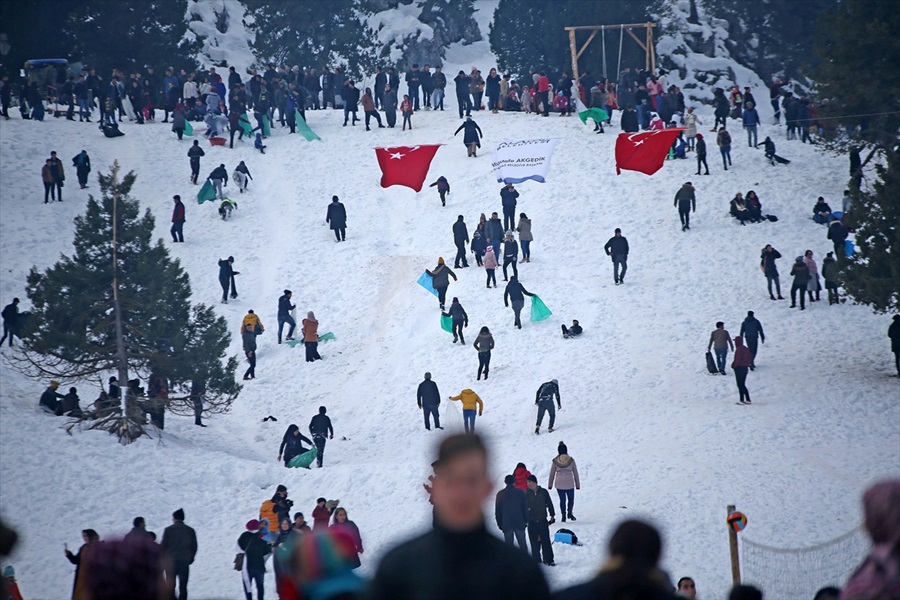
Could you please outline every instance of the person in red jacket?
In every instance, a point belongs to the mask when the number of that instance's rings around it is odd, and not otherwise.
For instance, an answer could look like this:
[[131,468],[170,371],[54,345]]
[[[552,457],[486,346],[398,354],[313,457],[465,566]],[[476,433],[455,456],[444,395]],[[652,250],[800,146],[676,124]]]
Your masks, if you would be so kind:
[[541,72],[538,81],[538,94],[539,102],[543,103],[543,117],[549,117],[549,79],[544,72]]
[[516,467],[513,474],[515,478],[515,482],[514,486],[519,489],[523,491],[527,490],[527,479],[531,474],[523,463],[519,462]]
[[740,396],[739,402],[742,404],[751,404],[749,392],[745,384],[749,369],[753,361],[753,357],[749,349],[743,345],[743,338],[737,335],[734,339],[735,348],[732,368],[734,372]]
[[185,221],[185,207],[179,195],[173,195],[174,207],[172,217],[172,226],[170,231],[173,238],[173,242],[184,242],[182,229]]

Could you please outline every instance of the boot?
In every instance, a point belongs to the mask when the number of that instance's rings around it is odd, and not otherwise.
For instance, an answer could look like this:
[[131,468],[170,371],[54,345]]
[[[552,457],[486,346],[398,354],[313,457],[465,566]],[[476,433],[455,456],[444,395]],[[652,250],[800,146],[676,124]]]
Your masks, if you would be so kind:
[[567,516],[570,521],[575,521],[578,519],[576,519],[571,511],[569,511]]
[[561,520],[564,524],[566,521],[566,515],[563,511],[563,513],[561,513]]

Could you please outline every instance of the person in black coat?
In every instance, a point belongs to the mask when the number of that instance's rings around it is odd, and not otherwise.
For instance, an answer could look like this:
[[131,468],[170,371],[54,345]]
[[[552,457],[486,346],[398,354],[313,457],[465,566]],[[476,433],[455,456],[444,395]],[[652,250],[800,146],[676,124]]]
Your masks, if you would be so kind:
[[707,152],[706,143],[702,135],[698,133],[696,136],[696,145],[695,149],[697,161],[697,174],[698,176],[702,165],[705,169],[704,175],[709,175],[709,170],[706,158],[707,156]]
[[317,457],[317,465],[320,469],[323,465],[324,451],[327,439],[333,439],[334,432],[330,418],[326,414],[327,410],[325,406],[320,406],[318,414],[312,418],[309,425],[309,429],[318,452]]
[[517,199],[520,194],[515,188],[513,182],[507,182],[504,188],[500,190],[501,201],[503,212],[503,228],[507,231],[515,230],[515,212],[517,204]]
[[528,507],[525,494],[522,490],[515,487],[515,476],[507,475],[504,481],[506,486],[497,493],[495,501],[495,517],[498,528],[503,532],[506,543],[513,546],[515,541],[523,551],[528,552],[525,533],[528,521]]
[[457,248],[457,253],[454,264],[454,268],[468,268],[468,264],[466,254],[466,245],[469,241],[469,236],[463,215],[459,215],[457,222],[455,222],[452,228],[454,238],[454,242]]
[[468,151],[468,156],[473,157],[477,157],[477,150],[481,145],[480,140],[483,136],[482,132],[476,122],[468,115],[466,121],[455,131],[454,136],[465,129],[463,141]]
[[338,196],[334,195],[332,201],[327,210],[326,221],[334,232],[337,242],[345,241],[345,233],[347,217],[345,207],[339,200]]
[[278,461],[284,460],[285,467],[289,467],[289,462],[294,458],[308,451],[303,445],[304,442],[312,447],[313,441],[302,434],[299,428],[296,424],[290,424],[283,437],[279,450]]
[[80,153],[73,158],[73,165],[76,169],[77,178],[81,189],[85,189],[87,186],[88,178],[91,168],[90,158],[88,154],[84,149]]
[[61,405],[60,400],[65,397],[56,391],[60,385],[55,380],[50,382],[49,386],[42,394],[38,405],[47,412],[59,416],[61,413]]
[[755,318],[753,311],[748,311],[747,316],[742,323],[740,330],[740,335],[746,343],[753,359],[749,367],[751,370],[755,370],[755,358],[757,354],[759,340],[764,344],[765,338],[763,327],[758,319]]
[[656,567],[662,551],[661,537],[654,527],[641,521],[629,520],[620,524],[611,538],[608,547],[609,560],[600,570],[599,574],[587,582],[564,589],[553,595],[554,600],[588,600],[620,598],[640,598],[644,600],[677,600],[673,592],[674,588],[667,574]]
[[452,318],[452,325],[453,341],[454,345],[458,340],[462,345],[466,345],[463,334],[463,328],[468,326],[468,317],[466,312],[459,302],[458,298],[454,297],[451,302],[451,306],[444,315]]
[[767,280],[768,289],[771,301],[776,299],[772,292],[772,283],[775,283],[777,294],[777,299],[782,300],[784,299],[781,293],[779,275],[775,261],[783,256],[769,244],[764,247],[761,253],[761,266],[764,274]]
[[420,79],[420,72],[417,64],[413,64],[411,68],[405,75],[405,81],[408,86],[408,93],[413,104],[414,111],[418,111],[420,107],[420,103],[419,92],[421,80]]
[[440,405],[440,393],[437,384],[432,379],[431,372],[425,372],[424,379],[419,385],[417,391],[417,406],[424,411],[425,429],[431,431],[430,417],[433,417],[434,423],[436,429],[443,429],[440,424],[438,409]]
[[516,276],[512,276],[505,289],[504,296],[504,302],[505,306],[509,307],[509,302],[512,301],[512,306],[515,316],[515,325],[518,329],[522,328],[520,315],[521,311],[524,307],[524,296],[535,296],[526,290],[518,280]]
[[196,185],[200,169],[200,157],[204,156],[205,152],[200,148],[198,140],[194,140],[192,147],[189,150],[187,154],[190,160],[191,174],[191,183]]
[[471,98],[469,92],[470,77],[461,69],[454,79],[456,94],[458,104],[459,118],[463,118],[463,116],[470,117],[472,108]]
[[503,255],[503,269],[504,281],[509,281],[508,274],[508,268],[511,264],[513,271],[513,277],[518,278],[517,265],[519,247],[512,233],[508,232],[506,235],[504,242]]
[[247,523],[247,530],[239,536],[237,543],[244,556],[246,579],[242,579],[246,596],[251,598],[252,590],[252,582],[256,582],[257,593],[259,598],[264,598],[264,582],[266,570],[265,566],[266,558],[272,551],[272,547],[259,536],[259,521],[254,519]]
[[227,304],[228,294],[230,288],[232,299],[236,299],[237,295],[236,288],[234,282],[234,278],[239,272],[233,270],[234,257],[230,255],[227,259],[218,261],[219,271],[219,281],[223,291],[222,302]]
[[357,117],[357,108],[360,98],[360,90],[356,88],[353,80],[347,80],[341,91],[344,104],[344,119],[343,126],[347,125],[350,113],[352,113],[352,126],[359,120]]
[[17,335],[19,312],[18,306],[20,302],[18,298],[14,298],[12,302],[4,307],[0,316],[2,316],[3,334],[2,339],[0,339],[0,346],[9,336],[9,346],[13,347],[13,338]]
[[827,238],[828,239],[832,240],[834,249],[835,257],[839,260],[846,257],[846,245],[845,243],[849,233],[848,229],[844,226],[838,218],[832,217],[833,219],[828,229]]
[[278,301],[278,343],[281,344],[283,327],[286,322],[289,326],[289,330],[286,339],[293,340],[293,334],[295,330],[296,323],[291,315],[291,311],[295,309],[295,305],[291,303],[292,290],[284,290],[283,294]]
[[185,517],[183,509],[178,509],[173,514],[173,524],[165,528],[161,544],[162,549],[168,560],[165,567],[166,580],[170,597],[175,599],[175,579],[179,579],[179,587],[178,600],[187,600],[187,586],[189,575],[189,567],[194,561],[198,547],[196,534],[193,528],[187,526],[184,522]]
[[[616,228],[614,232],[614,237],[610,238],[604,247],[606,254],[612,258],[614,269],[614,280],[616,285],[623,283],[624,277],[627,270],[627,257],[629,250],[627,239],[621,235],[621,228]],[[621,273],[618,271],[621,265]]]
[[621,119],[621,127],[623,132],[630,133],[637,133],[640,129],[638,115],[633,105],[629,104],[623,112]]
[[547,490],[538,486],[536,476],[532,474],[527,476],[527,489],[525,493],[528,512],[528,535],[532,550],[532,556],[538,562],[542,562],[549,566],[555,566],[549,526],[555,523],[555,511],[553,503]]
[[895,315],[888,330],[888,336],[891,341],[891,349],[895,356],[895,364],[899,378],[900,376],[900,315]]
[[686,182],[675,195],[674,204],[678,209],[682,225],[682,231],[690,230],[690,212],[696,212],[696,202],[695,189],[690,182]]

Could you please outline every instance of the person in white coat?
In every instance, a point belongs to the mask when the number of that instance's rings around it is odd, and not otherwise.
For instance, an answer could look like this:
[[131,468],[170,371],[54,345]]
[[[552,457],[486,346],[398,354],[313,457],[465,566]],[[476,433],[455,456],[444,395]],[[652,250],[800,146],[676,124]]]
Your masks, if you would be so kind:
[[575,490],[580,488],[580,481],[575,460],[568,453],[567,446],[561,441],[558,446],[558,456],[553,459],[550,472],[548,488],[552,490],[555,482],[559,498],[561,519],[563,523],[568,518],[571,522],[576,520],[573,514],[574,494]]
[[684,124],[686,129],[685,134],[687,140],[688,150],[691,151],[695,149],[695,140],[697,133],[697,126],[704,124],[694,112],[693,107],[689,107],[684,117]]

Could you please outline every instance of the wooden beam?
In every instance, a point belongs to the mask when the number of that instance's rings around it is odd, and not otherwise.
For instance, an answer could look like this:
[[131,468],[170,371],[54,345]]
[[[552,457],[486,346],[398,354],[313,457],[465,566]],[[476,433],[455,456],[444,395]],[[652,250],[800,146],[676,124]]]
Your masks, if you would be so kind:
[[569,29],[570,53],[571,51],[572,69],[574,78],[577,80],[579,76],[578,73],[578,57],[576,39],[576,34],[574,29]]
[[573,26],[563,28],[567,31],[584,30],[617,30],[621,28],[635,28],[639,27],[643,28],[650,27],[656,28],[657,24],[651,22],[649,23],[626,24],[618,25],[586,26]]
[[652,28],[648,27],[647,31],[648,35],[648,51],[650,56],[651,64],[651,72],[656,73],[656,58],[654,40],[653,32]]
[[594,30],[580,50],[577,52],[576,59],[580,58],[580,57],[597,34],[597,30]]
[[631,36],[642,49],[646,52],[647,48],[645,44],[629,29],[625,29],[629,36]]

